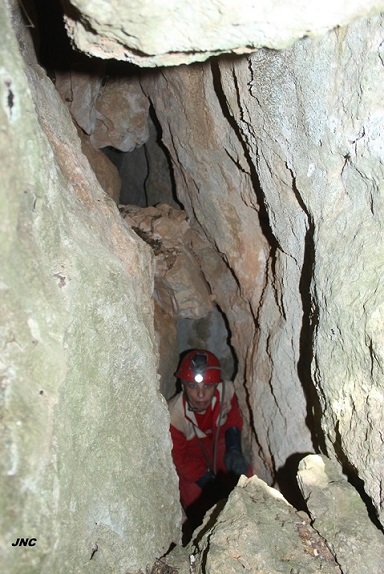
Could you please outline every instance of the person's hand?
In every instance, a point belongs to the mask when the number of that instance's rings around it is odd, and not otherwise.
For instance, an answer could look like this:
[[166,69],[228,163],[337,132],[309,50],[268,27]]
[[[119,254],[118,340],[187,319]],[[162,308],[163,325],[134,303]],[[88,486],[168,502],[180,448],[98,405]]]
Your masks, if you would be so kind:
[[248,471],[248,465],[242,453],[241,444],[241,431],[236,427],[230,427],[226,430],[225,437],[226,449],[224,461],[227,471],[239,475],[243,474],[247,475]]
[[247,475],[248,471],[248,464],[241,452],[233,449],[226,452],[224,460],[226,467],[228,471],[240,476],[241,474]]
[[204,489],[209,485],[213,483],[215,479],[215,475],[210,471],[208,470],[205,474],[196,481],[196,484],[202,489]]

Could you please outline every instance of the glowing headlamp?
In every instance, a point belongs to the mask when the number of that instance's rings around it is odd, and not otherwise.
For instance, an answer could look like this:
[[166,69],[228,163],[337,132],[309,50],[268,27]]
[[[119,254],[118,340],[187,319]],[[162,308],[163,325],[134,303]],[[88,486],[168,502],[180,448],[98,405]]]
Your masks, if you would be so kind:
[[201,373],[197,373],[194,377],[195,382],[200,383],[202,382],[204,377],[203,376]]

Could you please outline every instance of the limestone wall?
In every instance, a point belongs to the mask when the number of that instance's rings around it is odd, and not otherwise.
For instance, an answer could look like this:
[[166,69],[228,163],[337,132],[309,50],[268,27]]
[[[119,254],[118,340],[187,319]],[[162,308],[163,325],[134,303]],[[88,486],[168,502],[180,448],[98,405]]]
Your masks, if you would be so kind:
[[[229,73],[237,77],[238,92],[230,84],[223,82],[246,146],[260,176],[261,188],[273,235],[278,243],[276,277],[281,289],[284,315],[300,328],[300,358],[297,367],[309,403],[307,422],[313,421],[316,441],[329,455],[338,459],[343,468],[361,479],[378,512],[382,513],[383,442],[382,438],[384,389],[382,376],[383,298],[383,152],[381,127],[383,119],[381,86],[384,79],[383,56],[383,21],[380,16],[332,32],[320,40],[301,40],[292,49],[282,52],[260,51],[249,59],[246,75],[241,64],[223,65],[223,77]],[[282,370],[281,351],[277,346],[273,362],[276,377],[284,381],[287,371]],[[265,306],[260,313],[262,330],[269,324]],[[262,344],[258,349],[256,364],[263,359],[268,347]],[[268,299],[277,300],[272,292]],[[300,317],[299,304],[304,309]]]
[[[12,29],[8,9],[1,3],[2,40],[0,45],[1,137],[2,184],[0,189],[1,295],[0,299],[1,434],[1,571],[9,573],[77,573],[111,571],[122,574],[143,570],[167,550],[172,541],[178,541],[181,513],[177,498],[177,478],[171,461],[168,410],[158,391],[157,359],[153,323],[153,263],[151,251],[124,223],[114,202],[103,192],[85,156],[70,117],[51,81],[38,66],[24,67]],[[34,547],[12,547],[17,538],[37,538]]]
[[251,0],[218,0],[211,2],[196,0],[193,5],[188,2],[163,0],[150,1],[136,0],[127,3],[123,0],[101,0],[94,2],[87,0],[71,0],[66,6],[66,24],[69,34],[78,48],[82,51],[101,58],[112,58],[128,61],[144,67],[163,66],[172,66],[204,60],[211,56],[226,53],[248,53],[263,46],[275,49],[283,49],[291,45],[296,40],[305,36],[314,36],[325,33],[338,25],[345,25],[359,16],[367,16],[378,12],[384,8],[383,0],[325,0],[309,3],[305,0],[260,0],[256,3]]
[[284,475],[284,466],[308,450],[320,449],[339,461],[345,471],[362,481],[379,514],[382,510],[383,443],[381,433],[383,422],[382,352],[380,344],[383,334],[383,272],[384,254],[382,246],[383,168],[381,85],[383,81],[383,29],[381,16],[332,31],[321,39],[303,39],[286,51],[259,50],[249,57],[234,57],[208,63],[144,74],[142,83],[155,108],[163,130],[163,138],[173,158],[178,196],[193,221],[216,249],[216,257],[207,255],[201,266],[227,318],[241,368],[236,381],[244,410],[251,409],[248,421],[256,432],[252,437],[255,470],[268,478],[268,471]]

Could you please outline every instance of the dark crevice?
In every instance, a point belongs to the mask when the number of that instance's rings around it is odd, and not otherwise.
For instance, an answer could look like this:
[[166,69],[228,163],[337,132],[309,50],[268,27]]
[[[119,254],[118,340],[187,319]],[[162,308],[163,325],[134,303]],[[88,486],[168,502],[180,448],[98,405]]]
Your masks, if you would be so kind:
[[[214,58],[211,62],[211,67],[213,82],[213,87],[223,115],[231,127],[239,142],[243,150],[244,156],[249,167],[249,173],[258,207],[258,215],[261,229],[269,244],[270,248],[269,258],[273,277],[276,264],[276,253],[280,246],[271,228],[264,194],[262,190],[258,174],[240,128],[230,111],[225,94],[223,89],[221,73],[218,60]],[[253,415],[253,411],[251,403],[249,389],[244,385],[246,393],[246,403],[249,410],[248,415],[250,427],[255,443],[259,446],[260,450],[259,457],[265,462],[265,454],[262,449],[255,431],[256,428]],[[276,469],[270,468],[271,473]],[[233,56],[226,59],[233,60]],[[238,100],[239,109],[242,108]],[[271,466],[267,464],[267,469]],[[237,283],[238,279],[234,276]]]
[[279,487],[279,489],[288,502],[298,510],[301,510],[309,514],[308,508],[304,497],[298,485],[297,478],[298,467],[301,460],[313,452],[305,452],[303,453],[295,453],[288,457],[284,465],[277,470],[276,477],[276,482]]
[[164,144],[162,140],[162,135],[163,133],[161,125],[158,119],[152,102],[150,102],[149,114],[152,121],[155,127],[157,136],[156,143],[160,147],[166,158],[170,177],[172,186],[172,197],[174,201],[178,204],[181,209],[183,209],[183,206],[177,196],[176,191],[176,185],[174,173],[173,169],[173,165],[170,153],[168,149]]
[[229,323],[227,317],[219,305],[215,303],[215,305],[223,320],[226,332],[226,344],[230,352],[233,362],[233,372],[230,378],[233,379],[235,378],[238,370],[238,359],[234,348],[231,342],[232,335]]
[[299,289],[301,297],[303,313],[300,337],[300,350],[297,368],[299,377],[307,400],[307,409],[306,424],[311,433],[311,437],[315,452],[327,453],[324,435],[321,425],[322,413],[320,401],[314,385],[311,370],[313,358],[314,334],[318,324],[319,316],[317,305],[311,294],[311,283],[313,278],[315,261],[314,233],[315,229],[312,216],[304,202],[297,187],[296,178],[291,168],[286,164],[286,168],[290,171],[292,182],[292,189],[299,205],[307,219],[307,229],[304,242],[304,250]]
[[[280,245],[271,228],[264,195],[256,168],[243,137],[241,130],[235,119],[230,112],[225,94],[223,89],[219,62],[216,58],[211,61],[211,66],[214,89],[224,117],[228,122],[242,147],[245,158],[249,167],[249,173],[258,206],[258,216],[261,229],[270,246],[269,259],[272,278],[275,277],[275,271],[277,258],[276,255],[277,250],[281,249]],[[221,57],[221,59],[233,60],[233,56]],[[241,107],[238,94],[238,104],[240,110]],[[277,292],[275,288],[275,295],[277,298]],[[237,165],[238,162],[231,158]],[[268,273],[268,267],[265,272]],[[279,302],[277,303],[280,308]]]
[[[301,294],[303,310],[303,322],[300,340],[300,357],[298,365],[298,374],[304,389],[307,399],[307,414],[306,423],[311,433],[314,446],[316,450],[326,452],[325,443],[320,425],[321,417],[321,410],[319,401],[312,381],[311,372],[313,334],[317,323],[317,312],[313,305],[312,299],[310,295],[310,286],[312,278],[314,262],[314,242],[313,238],[314,228],[310,215],[299,194],[294,177],[292,177],[292,186],[298,202],[308,219],[308,229],[305,240],[304,259],[299,289]],[[258,175],[240,128],[229,109],[224,91],[221,82],[221,74],[218,61],[212,60],[211,65],[214,88],[224,116],[233,130],[242,146],[245,157],[249,166],[250,175],[258,205],[260,209],[259,214],[260,226],[270,246],[271,268],[272,277],[275,277],[276,255],[277,250],[281,248],[271,229],[263,191],[262,191]],[[292,461],[287,461],[285,467],[278,470],[277,477],[280,484],[283,476],[286,485],[290,474],[289,481],[293,489],[293,495],[288,496],[288,492],[285,493],[287,497],[296,499],[299,508],[303,506],[302,496],[298,494],[298,489],[293,487],[296,480],[292,470],[297,461],[294,454]],[[238,106],[241,111],[241,104],[238,93]]]

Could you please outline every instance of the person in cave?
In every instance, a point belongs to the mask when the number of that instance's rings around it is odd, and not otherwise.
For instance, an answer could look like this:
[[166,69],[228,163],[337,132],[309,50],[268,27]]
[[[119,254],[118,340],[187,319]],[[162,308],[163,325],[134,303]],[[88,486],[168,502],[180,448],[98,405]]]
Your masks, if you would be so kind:
[[218,358],[207,350],[195,349],[185,354],[176,373],[183,389],[168,402],[170,414],[170,430],[173,443],[172,455],[179,479],[180,500],[187,518],[188,530],[192,531],[200,524],[207,510],[229,494],[242,474],[251,476],[251,469],[242,453],[241,441],[242,419],[232,381],[222,381],[221,367]]

